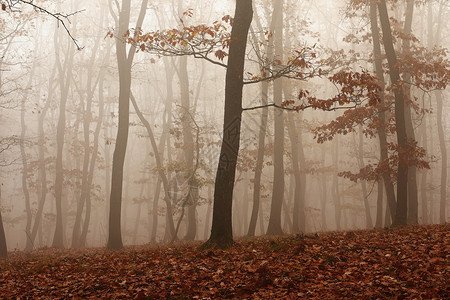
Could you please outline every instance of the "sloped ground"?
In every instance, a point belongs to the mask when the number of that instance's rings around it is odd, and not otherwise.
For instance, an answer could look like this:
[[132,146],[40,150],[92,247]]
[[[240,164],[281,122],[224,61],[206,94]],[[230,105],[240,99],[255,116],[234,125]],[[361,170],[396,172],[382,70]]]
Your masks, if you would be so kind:
[[290,236],[241,240],[230,250],[197,250],[198,244],[190,245],[129,247],[120,251],[110,251],[102,249],[70,250],[58,250],[52,249],[35,251],[27,254],[22,252],[11,253],[7,260],[0,263],[0,298],[34,298],[181,299],[340,299],[344,298],[359,299],[448,299],[450,294],[450,224],[428,226],[406,227],[393,230],[379,230],[329,233],[309,236]]

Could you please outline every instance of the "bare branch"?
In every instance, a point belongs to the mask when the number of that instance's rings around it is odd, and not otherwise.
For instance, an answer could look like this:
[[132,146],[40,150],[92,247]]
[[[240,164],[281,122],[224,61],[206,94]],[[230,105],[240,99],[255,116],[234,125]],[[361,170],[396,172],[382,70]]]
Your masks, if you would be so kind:
[[[73,41],[77,48],[77,50],[81,50],[85,47],[80,47],[77,40],[73,36],[67,26],[66,22],[71,23],[69,18],[85,10],[80,10],[70,13],[66,14],[58,12],[52,12],[36,4],[34,4],[32,0],[27,1],[23,0],[6,0],[6,4],[9,9],[13,12],[18,11],[15,9],[17,4],[24,4],[29,6],[41,13],[46,14],[52,17],[57,20],[58,24],[61,24],[72,41]],[[2,6],[2,10],[6,10],[6,6]]]

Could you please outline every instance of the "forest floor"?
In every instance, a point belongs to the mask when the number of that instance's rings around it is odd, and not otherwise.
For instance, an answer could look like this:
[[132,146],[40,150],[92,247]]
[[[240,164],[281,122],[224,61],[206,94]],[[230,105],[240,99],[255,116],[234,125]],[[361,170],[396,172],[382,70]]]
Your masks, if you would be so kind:
[[230,250],[198,250],[199,243],[183,245],[169,245],[129,247],[119,251],[111,251],[104,249],[62,250],[54,249],[38,250],[30,252],[11,252],[6,260],[0,261],[0,299],[68,298],[96,299],[307,299],[450,299],[450,224],[443,225],[411,226],[394,229],[323,233],[319,235],[267,237],[238,240]]

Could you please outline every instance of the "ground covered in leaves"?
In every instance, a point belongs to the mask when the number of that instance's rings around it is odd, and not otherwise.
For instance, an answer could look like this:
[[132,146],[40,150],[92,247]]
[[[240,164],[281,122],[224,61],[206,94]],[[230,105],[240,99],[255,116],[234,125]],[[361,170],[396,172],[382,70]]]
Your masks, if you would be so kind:
[[189,245],[128,247],[120,251],[110,251],[102,249],[68,250],[47,249],[27,253],[19,252],[10,253],[9,258],[0,262],[0,298],[34,298],[181,299],[338,299],[342,298],[369,299],[448,299],[450,292],[450,224],[440,225],[408,227],[398,229],[326,233],[307,236],[289,236],[238,240],[234,247],[228,250],[198,250],[198,244]]

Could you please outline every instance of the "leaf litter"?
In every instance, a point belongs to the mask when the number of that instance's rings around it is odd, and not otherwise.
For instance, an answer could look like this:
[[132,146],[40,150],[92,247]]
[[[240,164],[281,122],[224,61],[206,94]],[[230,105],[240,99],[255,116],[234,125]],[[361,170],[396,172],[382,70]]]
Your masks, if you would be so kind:
[[121,299],[340,299],[344,298],[363,299],[448,299],[450,292],[450,224],[425,226],[409,226],[400,228],[342,232],[321,233],[314,235],[293,235],[239,239],[230,250],[198,250],[199,243],[168,245],[150,245],[130,247],[117,251],[96,248],[73,250],[47,249],[28,252],[11,252],[9,258],[0,262],[0,297],[22,299],[28,298]]

